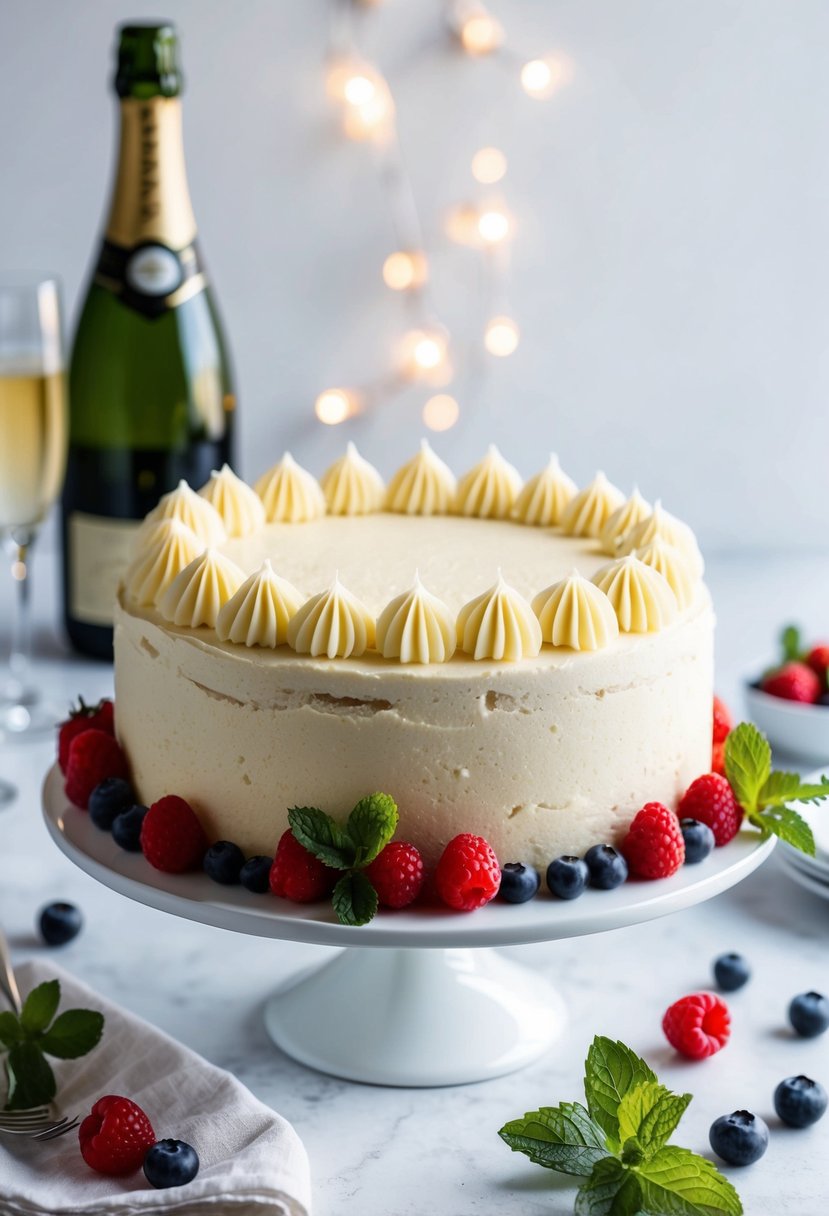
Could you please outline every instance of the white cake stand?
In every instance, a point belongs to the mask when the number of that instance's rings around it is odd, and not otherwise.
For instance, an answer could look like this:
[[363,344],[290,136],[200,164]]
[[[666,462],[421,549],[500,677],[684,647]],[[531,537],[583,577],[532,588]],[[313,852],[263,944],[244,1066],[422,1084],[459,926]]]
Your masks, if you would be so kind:
[[542,896],[520,906],[496,902],[468,915],[430,908],[380,913],[368,926],[350,927],[338,924],[329,905],[295,905],[237,887],[223,888],[201,874],[171,876],[152,869],[141,855],[124,852],[65,797],[61,772],[55,765],[44,780],[43,805],[46,827],[59,848],[87,874],[135,901],[188,919],[257,936],[346,948],[330,961],[285,983],[268,1002],[265,1014],[266,1029],[278,1047],[307,1066],[349,1080],[399,1086],[440,1086],[483,1080],[515,1071],[546,1052],[562,1031],[566,1014],[561,997],[547,981],[492,948],[551,941],[632,925],[692,906],[728,889],[755,870],[769,855],[775,843],[747,830],[699,866],[685,867],[670,879],[648,883],[630,882],[611,892],[590,890],[572,903]]

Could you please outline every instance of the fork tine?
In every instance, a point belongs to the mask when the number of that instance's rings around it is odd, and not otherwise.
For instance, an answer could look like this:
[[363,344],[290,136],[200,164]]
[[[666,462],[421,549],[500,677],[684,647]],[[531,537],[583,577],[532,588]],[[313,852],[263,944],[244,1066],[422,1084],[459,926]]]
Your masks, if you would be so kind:
[[16,1122],[36,1117],[39,1118],[48,1118],[50,1113],[49,1107],[44,1105],[23,1110],[4,1110],[0,1111],[0,1122]]
[[59,1137],[73,1130],[79,1126],[81,1120],[77,1116],[70,1120],[63,1120],[53,1127],[33,1136],[33,1138],[39,1141],[48,1141]]
[[0,1120],[0,1130],[15,1131],[42,1127],[52,1122],[52,1119],[47,1115],[40,1115],[17,1120],[7,1121]]

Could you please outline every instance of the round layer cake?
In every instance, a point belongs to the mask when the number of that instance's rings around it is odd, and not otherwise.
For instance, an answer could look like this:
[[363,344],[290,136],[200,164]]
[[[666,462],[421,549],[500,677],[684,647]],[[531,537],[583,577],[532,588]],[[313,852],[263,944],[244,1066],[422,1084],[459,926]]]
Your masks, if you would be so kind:
[[401,470],[387,490],[352,449],[320,485],[288,458],[257,483],[257,495],[225,469],[198,496],[184,486],[165,498],[144,526],[136,558],[119,592],[115,631],[117,727],[142,802],[176,792],[191,801],[211,839],[232,839],[247,853],[273,853],[292,806],[317,806],[343,819],[361,796],[379,789],[394,796],[400,812],[398,837],[414,842],[432,864],[454,834],[470,831],[488,838],[501,861],[520,860],[542,867],[560,853],[582,854],[593,843],[616,840],[645,801],[674,805],[691,780],[710,766],[714,617],[689,529],[636,495],[627,500],[600,478],[580,492],[552,465],[525,487],[497,453],[456,486],[444,465],[434,478]]

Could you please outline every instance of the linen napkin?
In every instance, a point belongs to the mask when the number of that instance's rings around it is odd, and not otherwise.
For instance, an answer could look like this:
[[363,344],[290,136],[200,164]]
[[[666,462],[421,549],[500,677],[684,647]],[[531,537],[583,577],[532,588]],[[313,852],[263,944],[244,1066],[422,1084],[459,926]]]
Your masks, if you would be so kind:
[[98,1098],[106,1094],[126,1095],[146,1111],[159,1138],[172,1136],[192,1144],[200,1156],[198,1177],[182,1188],[151,1189],[141,1170],[125,1178],[110,1179],[92,1171],[80,1156],[77,1131],[43,1144],[0,1135],[0,1211],[3,1216],[138,1216],[163,1212],[179,1216],[308,1216],[310,1209],[309,1165],[304,1147],[290,1123],[255,1098],[239,1081],[141,1019],[112,1004],[57,967],[36,962],[21,966],[16,973],[23,995],[47,978],[61,980],[61,1009],[76,1007],[97,1009],[105,1015],[103,1039],[89,1055],[71,1062],[51,1061],[58,1080],[58,1102],[61,1113],[87,1115]]

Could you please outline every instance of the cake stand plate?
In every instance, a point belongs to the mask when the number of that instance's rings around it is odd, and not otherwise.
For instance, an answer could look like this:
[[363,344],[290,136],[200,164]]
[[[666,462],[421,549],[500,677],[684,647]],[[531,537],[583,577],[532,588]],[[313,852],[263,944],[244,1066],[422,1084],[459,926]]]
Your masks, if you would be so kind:
[[85,872],[112,889],[143,904],[202,923],[257,936],[347,948],[321,967],[292,978],[268,1002],[264,1020],[277,1046],[306,1065],[345,1079],[388,1085],[435,1086],[483,1080],[516,1070],[545,1053],[562,1031],[566,1014],[560,996],[546,980],[491,948],[575,937],[647,921],[688,907],[719,894],[749,875],[769,856],[775,842],[747,829],[699,866],[685,867],[669,879],[648,883],[629,882],[613,892],[591,891],[568,903],[542,895],[522,906],[495,902],[469,915],[429,908],[380,913],[368,926],[351,927],[338,924],[329,905],[294,905],[236,887],[222,888],[202,874],[168,875],[152,869],[141,855],[127,853],[67,800],[57,764],[48,772],[43,789],[43,814],[48,831],[60,849]]

